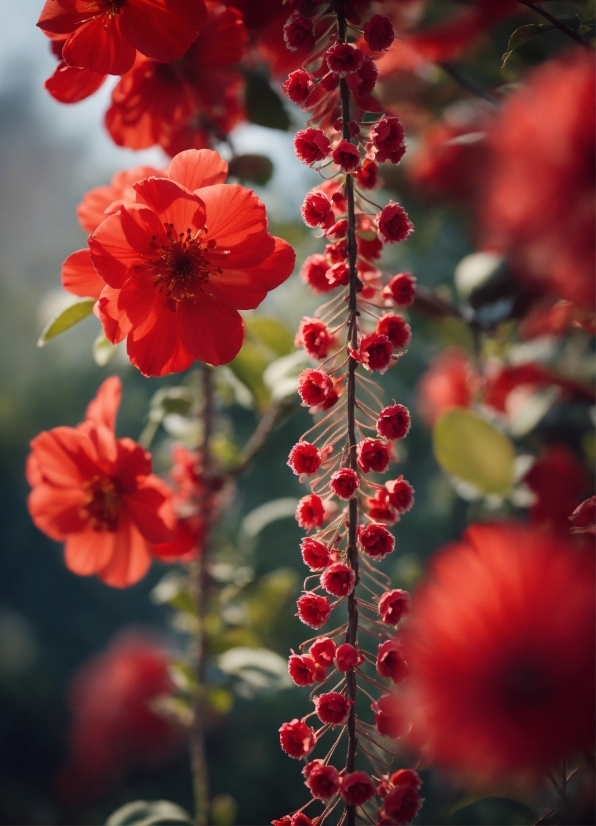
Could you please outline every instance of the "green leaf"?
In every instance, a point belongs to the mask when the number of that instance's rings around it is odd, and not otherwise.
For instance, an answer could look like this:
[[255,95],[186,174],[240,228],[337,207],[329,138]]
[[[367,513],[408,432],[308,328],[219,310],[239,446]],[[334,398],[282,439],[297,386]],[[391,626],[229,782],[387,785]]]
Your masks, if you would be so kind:
[[248,337],[252,338],[268,347],[276,357],[280,357],[290,354],[294,349],[294,338],[290,331],[282,324],[274,318],[258,315],[253,315],[244,319]]
[[247,86],[246,84],[245,103],[248,120],[255,124],[288,132],[290,125],[290,118],[281,98],[272,88],[266,78],[261,74],[254,72],[249,72],[246,76]]
[[287,661],[275,652],[264,648],[252,648],[236,647],[228,650],[219,657],[217,663],[219,667],[224,673],[246,682],[253,690],[289,687],[292,683],[287,671]]
[[497,494],[503,496],[510,491],[514,478],[515,449],[509,437],[473,412],[463,408],[455,408],[443,414],[436,423],[433,432],[433,446],[435,457],[444,470],[456,477],[475,486],[485,494]]
[[249,513],[244,519],[242,523],[242,532],[249,538],[254,538],[268,525],[277,520],[294,516],[298,501],[295,497],[285,497],[270,501],[258,507]]
[[63,333],[81,321],[92,313],[95,301],[91,299],[84,299],[73,304],[68,307],[55,316],[45,327],[40,336],[37,343],[38,347],[42,347],[51,339]]
[[510,36],[508,44],[507,50],[502,57],[502,62],[501,69],[505,66],[512,53],[520,46],[536,36],[548,31],[555,30],[555,26],[548,24],[527,24],[517,28]]
[[124,805],[114,812],[106,821],[105,826],[165,826],[169,824],[192,824],[192,818],[187,812],[176,804],[167,800],[151,801],[137,800]]
[[238,806],[234,798],[230,795],[226,793],[222,793],[213,798],[210,808],[211,816],[210,822],[215,826],[233,826],[238,822],[237,818]]
[[582,36],[587,37],[593,37],[596,31],[596,18],[593,17],[585,19],[580,22],[579,32]]
[[206,699],[209,706],[215,711],[220,714],[225,714],[229,713],[233,706],[234,700],[234,694],[228,689],[221,686],[210,686],[207,691]]
[[265,156],[257,154],[246,154],[233,157],[229,164],[228,171],[229,175],[239,179],[240,181],[253,183],[260,186],[266,185],[273,175],[273,164],[269,158]]
[[116,353],[119,345],[115,345],[108,341],[106,337],[101,333],[94,341],[92,349],[93,357],[96,364],[101,367],[106,366]]

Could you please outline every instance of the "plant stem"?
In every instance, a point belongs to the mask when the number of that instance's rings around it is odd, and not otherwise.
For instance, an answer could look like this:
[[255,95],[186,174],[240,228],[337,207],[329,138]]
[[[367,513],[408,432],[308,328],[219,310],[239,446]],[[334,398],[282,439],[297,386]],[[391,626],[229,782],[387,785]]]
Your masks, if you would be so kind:
[[578,43],[586,48],[591,49],[591,44],[584,38],[580,34],[576,32],[559,19],[546,10],[530,0],[518,0],[521,4],[530,8],[547,20],[554,26]]

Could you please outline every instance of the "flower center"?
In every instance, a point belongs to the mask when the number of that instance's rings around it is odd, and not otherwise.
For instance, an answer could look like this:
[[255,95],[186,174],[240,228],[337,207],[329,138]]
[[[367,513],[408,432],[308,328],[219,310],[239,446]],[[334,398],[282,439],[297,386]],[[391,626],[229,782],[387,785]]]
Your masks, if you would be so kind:
[[205,254],[216,245],[212,240],[201,246],[201,229],[193,233],[190,228],[184,233],[175,234],[174,224],[164,224],[168,238],[167,244],[158,244],[154,235],[153,245],[158,257],[149,262],[156,277],[154,284],[161,292],[165,292],[167,298],[174,301],[195,300],[197,293],[202,291],[202,286],[208,281],[211,269]]
[[117,531],[122,501],[121,494],[113,480],[105,476],[95,476],[86,484],[87,500],[80,512],[81,517],[88,519],[92,528],[97,531],[105,530],[110,531]]
[[85,5],[87,8],[93,11],[97,10],[99,14],[105,13],[111,18],[120,13],[121,8],[125,5],[126,0],[93,0]]

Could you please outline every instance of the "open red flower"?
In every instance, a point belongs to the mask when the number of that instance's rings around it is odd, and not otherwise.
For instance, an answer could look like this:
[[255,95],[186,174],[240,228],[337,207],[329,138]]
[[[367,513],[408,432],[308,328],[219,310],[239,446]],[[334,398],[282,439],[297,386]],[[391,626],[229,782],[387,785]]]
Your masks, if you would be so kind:
[[395,640],[387,640],[380,645],[378,649],[376,666],[378,672],[382,677],[390,679],[395,683],[401,682],[404,678],[407,670],[407,666],[401,644]]
[[137,51],[158,61],[168,62],[179,58],[197,37],[206,20],[205,0],[96,0],[90,4],[82,0],[46,0],[37,25],[49,36],[56,34],[68,35],[63,51],[63,58],[68,65],[102,74],[124,74],[132,67]]
[[401,619],[409,613],[410,607],[410,598],[409,593],[401,589],[395,589],[384,592],[379,601],[379,615],[386,624],[393,625],[397,625]]
[[357,457],[358,465],[365,474],[373,471],[381,473],[385,472],[391,460],[391,454],[389,446],[381,440],[369,438],[366,438],[357,445]]
[[404,732],[405,728],[403,720],[403,714],[398,697],[392,694],[387,694],[382,696],[371,706],[375,716],[375,726],[381,735],[395,739],[399,738]]
[[315,698],[315,704],[316,712],[320,720],[324,723],[328,723],[332,725],[338,725],[345,722],[349,713],[351,706],[355,704],[339,692],[327,692]]
[[349,566],[339,562],[331,565],[324,571],[321,577],[321,584],[326,591],[334,596],[345,597],[353,591],[355,583],[355,573]]
[[374,558],[381,558],[395,549],[395,541],[392,535],[384,525],[372,523],[364,527],[359,529],[358,537],[362,549],[370,556]]
[[318,666],[326,668],[333,663],[336,651],[336,644],[330,637],[320,637],[314,641],[309,650],[309,653],[317,664]]
[[311,728],[302,720],[296,718],[289,722],[282,724],[279,730],[282,749],[290,756],[299,759],[309,754],[315,746],[316,742],[316,732]]
[[311,537],[304,537],[301,542],[301,550],[304,563],[312,570],[321,570],[330,564],[330,551],[328,547],[321,542]]
[[135,184],[138,204],[122,206],[118,213],[107,218],[88,240],[94,267],[106,284],[99,301],[99,312],[106,336],[113,344],[126,338],[129,358],[144,374],[157,376],[186,369],[196,359],[216,366],[231,361],[242,347],[245,327],[238,310],[256,308],[270,291],[287,278],[293,269],[295,254],[287,242],[269,235],[264,205],[251,191],[236,185],[223,185],[228,165],[212,150],[187,150],[172,160],[167,178],[149,178]]
[[326,765],[319,759],[310,763],[302,770],[306,778],[305,783],[315,798],[325,801],[329,799],[339,791],[340,783],[340,776],[338,771],[333,765]]
[[340,790],[342,798],[350,805],[360,806],[376,795],[376,788],[370,777],[364,771],[354,771],[343,776],[341,780],[341,785]]
[[376,424],[377,433],[382,437],[384,437],[392,441],[401,440],[408,434],[411,423],[411,419],[409,411],[404,405],[398,404],[394,404],[382,409]]
[[299,597],[297,604],[298,611],[297,615],[303,623],[317,630],[325,624],[329,617],[331,610],[331,606],[327,597],[320,596],[312,592],[306,592]]
[[37,527],[53,539],[65,542],[65,562],[70,571],[80,575],[97,574],[105,583],[115,587],[127,587],[142,578],[151,564],[150,544],[168,541],[175,521],[171,505],[171,494],[166,484],[151,472],[151,455],[129,438],[115,439],[114,426],[121,395],[121,385],[118,377],[111,377],[102,384],[95,398],[87,408],[86,421],[75,428],[61,427],[40,434],[31,443],[32,451],[27,460],[27,478],[32,488],[28,502],[28,509]]

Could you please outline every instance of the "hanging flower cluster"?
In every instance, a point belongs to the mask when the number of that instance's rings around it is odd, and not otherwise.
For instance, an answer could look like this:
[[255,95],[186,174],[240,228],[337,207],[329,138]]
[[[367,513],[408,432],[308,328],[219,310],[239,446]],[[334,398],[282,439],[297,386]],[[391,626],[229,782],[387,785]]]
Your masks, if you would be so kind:
[[[289,672],[296,685],[310,687],[314,710],[306,717],[285,722],[280,729],[281,748],[291,757],[305,760],[304,776],[311,798],[299,811],[274,822],[278,826],[322,824],[339,804],[347,809],[340,822],[354,823],[359,806],[369,821],[381,824],[409,824],[420,808],[420,779],[413,770],[392,771],[382,739],[401,735],[394,689],[404,678],[408,667],[395,629],[409,610],[409,594],[392,586],[375,565],[396,548],[390,529],[414,504],[414,488],[401,476],[381,483],[374,474],[388,474],[396,444],[410,429],[410,411],[400,403],[382,404],[372,374],[385,372],[399,359],[412,334],[402,312],[415,298],[415,280],[410,273],[384,274],[378,265],[385,245],[405,241],[414,228],[401,204],[393,202],[377,208],[365,193],[378,187],[378,163],[399,163],[406,149],[404,130],[398,118],[386,114],[372,94],[377,76],[375,58],[392,44],[394,34],[390,18],[377,14],[363,21],[363,37],[353,43],[347,32],[361,32],[365,5],[339,1],[292,13],[283,29],[288,49],[308,56],[303,67],[291,72],[282,87],[286,96],[309,114],[308,124],[293,139],[297,158],[321,173],[321,183],[306,195],[301,212],[307,226],[320,229],[327,242],[324,252],[307,257],[300,276],[316,295],[331,294],[329,301],[300,323],[295,342],[314,362],[298,379],[298,393],[315,418],[315,424],[291,450],[287,464],[311,489],[299,502],[295,518],[307,534],[301,545],[303,561],[311,571],[297,604],[299,620],[319,633],[289,657]],[[345,609],[348,621],[322,628]],[[307,814],[305,810],[319,800],[324,805],[321,814]],[[325,756],[311,756],[318,745]],[[306,721],[315,716],[318,727]]]

